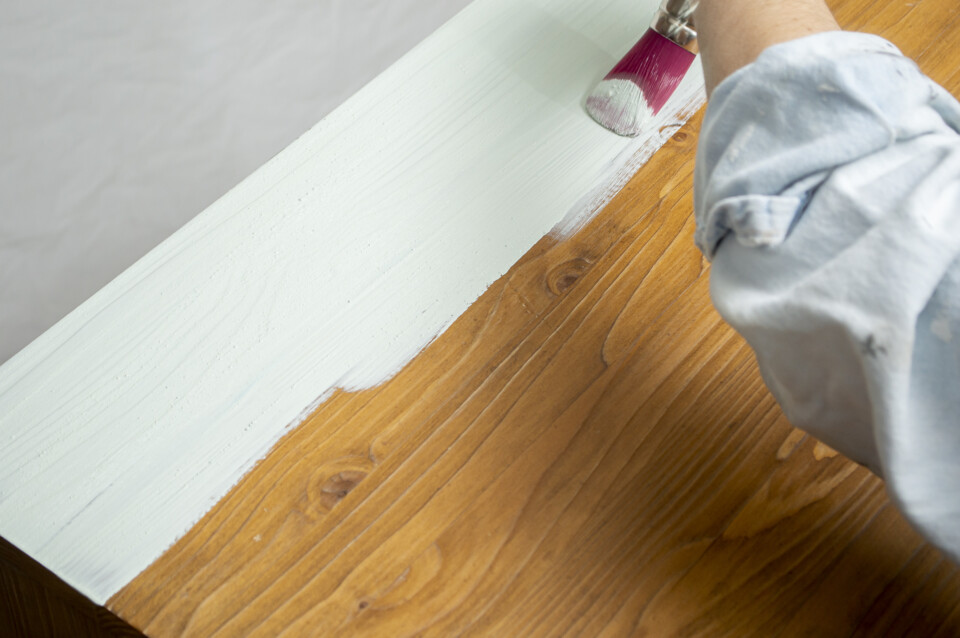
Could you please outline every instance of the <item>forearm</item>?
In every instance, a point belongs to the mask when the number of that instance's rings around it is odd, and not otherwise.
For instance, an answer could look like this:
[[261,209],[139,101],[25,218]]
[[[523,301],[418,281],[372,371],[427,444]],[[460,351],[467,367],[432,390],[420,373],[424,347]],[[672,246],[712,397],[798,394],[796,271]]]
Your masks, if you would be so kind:
[[819,32],[840,29],[823,0],[701,0],[695,18],[706,81],[708,96],[724,78],[738,69],[754,61],[763,50],[772,45]]

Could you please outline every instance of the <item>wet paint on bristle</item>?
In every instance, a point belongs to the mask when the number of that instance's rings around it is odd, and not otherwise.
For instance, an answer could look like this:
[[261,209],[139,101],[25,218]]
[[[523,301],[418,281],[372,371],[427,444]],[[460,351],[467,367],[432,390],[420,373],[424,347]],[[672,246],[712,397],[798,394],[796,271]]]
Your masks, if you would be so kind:
[[659,112],[669,99],[695,59],[695,54],[650,29],[608,74],[587,99],[586,108],[590,115],[603,126],[621,135],[634,136],[642,131],[647,121]]

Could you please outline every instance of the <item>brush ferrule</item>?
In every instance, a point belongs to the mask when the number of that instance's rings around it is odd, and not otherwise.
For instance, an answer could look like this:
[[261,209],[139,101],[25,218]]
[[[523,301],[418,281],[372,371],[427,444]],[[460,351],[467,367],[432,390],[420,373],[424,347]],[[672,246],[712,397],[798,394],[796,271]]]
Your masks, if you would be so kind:
[[693,15],[699,3],[699,0],[665,0],[661,5],[661,10],[666,13],[674,17],[678,20],[685,23],[691,23]]
[[694,0],[664,0],[651,26],[653,30],[685,49],[695,54],[699,51],[696,32],[692,25],[693,13],[699,2]]

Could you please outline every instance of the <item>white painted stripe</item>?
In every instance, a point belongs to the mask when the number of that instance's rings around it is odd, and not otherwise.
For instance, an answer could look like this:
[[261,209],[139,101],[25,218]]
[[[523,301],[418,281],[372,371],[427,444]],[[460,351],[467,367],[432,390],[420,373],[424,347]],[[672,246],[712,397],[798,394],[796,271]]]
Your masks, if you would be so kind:
[[359,389],[387,380],[457,317],[543,235],[556,227],[568,232],[597,210],[664,140],[658,130],[702,102],[702,77],[698,64],[647,133],[635,139],[620,138],[596,125],[583,111],[584,96],[644,31],[655,4],[653,0],[478,0],[314,128],[0,368],[0,533],[94,600],[102,604],[185,533],[316,402],[336,387]]

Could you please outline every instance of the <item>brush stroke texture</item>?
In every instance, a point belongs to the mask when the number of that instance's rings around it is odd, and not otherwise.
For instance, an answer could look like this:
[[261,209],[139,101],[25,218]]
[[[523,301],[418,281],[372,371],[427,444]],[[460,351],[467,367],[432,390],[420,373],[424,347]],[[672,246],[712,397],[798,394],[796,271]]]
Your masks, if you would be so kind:
[[703,99],[702,74],[697,64],[647,133],[635,139],[622,139],[596,125],[583,111],[583,98],[643,31],[657,4],[651,0],[478,0],[325,119],[0,368],[0,533],[101,605],[177,540],[293,425],[335,388],[360,389],[386,381],[448,326],[546,232],[570,232],[596,212]]

